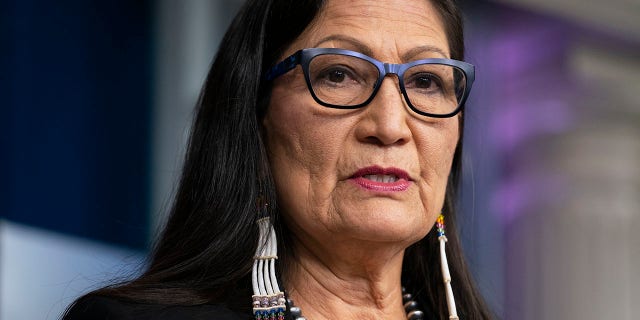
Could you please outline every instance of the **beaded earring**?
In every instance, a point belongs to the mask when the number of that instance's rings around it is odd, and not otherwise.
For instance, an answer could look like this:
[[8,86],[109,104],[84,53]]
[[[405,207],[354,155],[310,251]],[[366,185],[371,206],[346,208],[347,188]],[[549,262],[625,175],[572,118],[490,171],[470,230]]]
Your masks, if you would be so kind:
[[446,293],[446,297],[449,313],[449,319],[453,320],[455,319],[459,319],[457,313],[456,308],[455,301],[451,284],[451,278],[449,270],[448,263],[445,250],[445,244],[447,240],[445,233],[444,215],[440,214],[436,221],[436,225],[438,238],[440,245],[440,250],[441,266]]
[[286,311],[286,301],[283,293],[278,286],[275,270],[275,261],[277,258],[277,241],[275,231],[269,217],[267,209],[269,205],[261,198],[257,202],[260,217],[257,221],[259,232],[259,244],[255,254],[252,272],[253,299],[253,313],[256,320],[284,320]]

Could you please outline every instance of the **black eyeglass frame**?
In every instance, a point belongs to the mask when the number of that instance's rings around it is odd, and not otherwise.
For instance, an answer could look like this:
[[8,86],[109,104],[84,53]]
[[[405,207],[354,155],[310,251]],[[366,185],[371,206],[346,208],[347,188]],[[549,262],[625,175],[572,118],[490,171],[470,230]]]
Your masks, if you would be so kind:
[[[358,52],[344,49],[332,48],[306,48],[296,52],[268,70],[265,76],[266,80],[271,81],[295,68],[299,64],[301,65],[307,86],[312,96],[317,103],[326,107],[341,109],[356,109],[367,105],[374,99],[385,77],[389,74],[395,74],[398,78],[400,88],[405,100],[410,108],[415,112],[424,116],[438,118],[446,118],[451,117],[461,111],[470,92],[473,83],[475,79],[475,67],[469,63],[452,59],[440,58],[431,58],[412,61],[402,64],[385,63]],[[371,95],[367,100],[360,104],[347,106],[330,104],[322,101],[316,95],[311,84],[309,73],[309,65],[311,60],[318,55],[333,54],[351,56],[359,58],[369,62],[378,68],[379,75]],[[405,89],[403,77],[406,70],[414,66],[423,64],[435,64],[451,66],[462,71],[465,77],[465,89],[459,103],[455,110],[447,114],[434,114],[421,111],[413,106]]]

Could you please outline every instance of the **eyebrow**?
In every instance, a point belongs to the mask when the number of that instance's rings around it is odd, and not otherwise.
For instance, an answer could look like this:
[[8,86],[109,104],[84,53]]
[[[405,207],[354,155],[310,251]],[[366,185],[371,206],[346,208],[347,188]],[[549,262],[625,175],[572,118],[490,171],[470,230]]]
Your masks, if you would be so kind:
[[331,35],[321,39],[321,40],[314,45],[314,47],[318,47],[320,44],[331,41],[339,41],[346,42],[354,46],[359,52],[364,54],[368,56],[372,56],[372,50],[361,42],[354,38],[349,36],[335,34],[337,35]]
[[[317,47],[323,43],[331,41],[337,41],[346,42],[353,46],[360,52],[368,56],[372,56],[373,54],[372,50],[367,46],[355,38],[348,36],[335,34],[323,38],[314,45],[314,47]],[[445,58],[448,58],[448,55],[440,48],[435,46],[429,45],[423,45],[411,49],[402,55],[403,61],[410,61],[414,57],[422,53],[436,53],[440,55]]]
[[430,45],[422,45],[424,46],[419,46],[411,49],[407,52],[402,55],[403,60],[406,61],[410,60],[414,57],[422,53],[436,53],[440,55],[444,58],[448,58],[448,56],[443,50],[438,47],[437,47]]

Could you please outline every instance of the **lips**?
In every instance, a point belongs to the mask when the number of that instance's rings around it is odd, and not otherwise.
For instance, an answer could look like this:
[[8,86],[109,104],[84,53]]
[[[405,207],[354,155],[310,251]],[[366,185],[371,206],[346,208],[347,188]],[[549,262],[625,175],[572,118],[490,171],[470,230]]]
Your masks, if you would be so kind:
[[397,168],[384,168],[377,166],[371,166],[369,167],[363,168],[357,171],[352,175],[351,180],[362,188],[373,191],[394,192],[404,191],[410,187],[411,180],[407,172]]

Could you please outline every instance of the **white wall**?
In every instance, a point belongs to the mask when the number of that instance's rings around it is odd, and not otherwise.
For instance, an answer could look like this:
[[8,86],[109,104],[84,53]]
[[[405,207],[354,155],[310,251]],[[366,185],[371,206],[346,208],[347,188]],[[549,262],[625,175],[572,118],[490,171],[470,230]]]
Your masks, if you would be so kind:
[[116,279],[122,279],[135,274],[143,262],[143,257],[141,253],[109,246],[40,229],[0,220],[0,320],[26,320],[57,319],[66,307],[76,298],[92,289],[111,283]]

